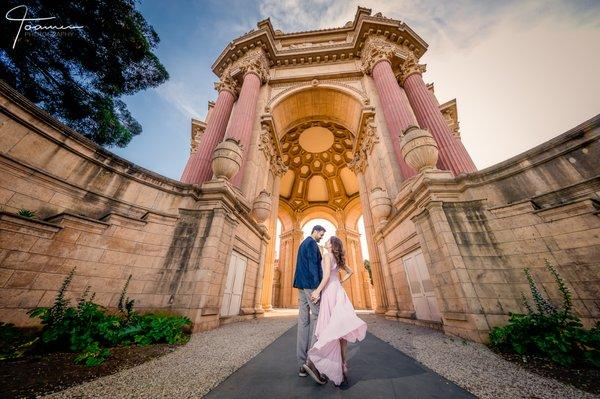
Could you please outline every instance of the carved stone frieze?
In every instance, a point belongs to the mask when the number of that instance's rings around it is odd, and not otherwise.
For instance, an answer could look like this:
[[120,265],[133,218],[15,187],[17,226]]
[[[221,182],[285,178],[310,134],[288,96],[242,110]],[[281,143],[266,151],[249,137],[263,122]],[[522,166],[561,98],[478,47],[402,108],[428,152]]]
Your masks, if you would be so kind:
[[260,151],[262,151],[266,159],[269,163],[269,166],[274,175],[281,177],[289,169],[284,163],[276,145],[275,133],[270,119],[263,119],[261,122],[261,130],[258,147]]
[[206,124],[203,122],[198,120],[192,119],[191,124],[191,131],[190,152],[191,154],[195,153],[199,147],[201,137],[204,132],[206,128]]

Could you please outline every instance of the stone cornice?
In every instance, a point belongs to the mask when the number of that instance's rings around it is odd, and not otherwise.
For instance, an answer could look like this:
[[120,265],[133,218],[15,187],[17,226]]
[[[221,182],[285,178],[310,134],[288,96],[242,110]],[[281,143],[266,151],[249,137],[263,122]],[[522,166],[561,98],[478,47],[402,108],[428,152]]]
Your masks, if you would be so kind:
[[274,67],[290,65],[315,64],[326,63],[358,58],[365,40],[370,35],[382,35],[392,42],[404,46],[414,52],[417,57],[421,57],[427,48],[427,44],[411,29],[401,21],[383,17],[378,14],[372,17],[371,10],[359,7],[352,24],[344,27],[315,31],[286,34],[274,30],[269,19],[257,23],[258,28],[232,41],[222,52],[212,66],[212,70],[217,76],[221,77],[226,68],[240,58],[247,52],[258,47],[264,49],[269,67]]

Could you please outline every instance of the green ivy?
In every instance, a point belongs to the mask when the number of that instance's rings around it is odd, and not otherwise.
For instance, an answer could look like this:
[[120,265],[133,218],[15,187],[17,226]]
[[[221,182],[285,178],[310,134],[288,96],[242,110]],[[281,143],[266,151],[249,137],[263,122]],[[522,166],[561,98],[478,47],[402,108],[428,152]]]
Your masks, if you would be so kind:
[[514,353],[524,356],[535,356],[547,359],[559,365],[567,367],[583,364],[594,367],[600,367],[600,321],[590,330],[584,329],[579,317],[572,312],[572,296],[564,281],[552,264],[546,259],[546,267],[555,279],[562,297],[562,307],[557,307],[548,299],[543,297],[528,269],[524,269],[530,288],[535,306],[535,310],[522,293],[522,299],[528,314],[510,313],[508,325],[493,328],[490,332],[490,345],[497,350]]

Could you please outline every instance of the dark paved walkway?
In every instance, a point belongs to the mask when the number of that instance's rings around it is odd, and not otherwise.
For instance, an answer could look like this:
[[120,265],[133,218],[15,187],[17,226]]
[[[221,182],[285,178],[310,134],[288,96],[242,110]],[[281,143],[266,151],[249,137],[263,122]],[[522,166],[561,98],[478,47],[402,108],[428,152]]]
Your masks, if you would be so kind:
[[424,367],[411,358],[369,333],[363,342],[348,345],[349,364],[348,385],[337,388],[330,382],[323,386],[317,384],[309,377],[299,377],[295,352],[297,327],[293,327],[277,339],[254,358],[239,369],[208,394],[207,398],[356,398],[366,399],[387,398],[475,398],[471,394],[456,385]]

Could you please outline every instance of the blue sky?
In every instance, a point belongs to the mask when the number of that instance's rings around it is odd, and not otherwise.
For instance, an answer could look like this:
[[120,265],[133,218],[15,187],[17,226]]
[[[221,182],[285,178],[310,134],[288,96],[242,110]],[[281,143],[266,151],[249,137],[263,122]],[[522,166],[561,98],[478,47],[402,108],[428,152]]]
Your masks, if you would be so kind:
[[125,98],[131,112],[143,126],[144,131],[124,149],[108,148],[113,152],[139,165],[170,178],[179,179],[189,154],[190,117],[204,119],[208,101],[217,98],[212,84],[216,79],[210,69],[211,64],[230,41],[255,27],[259,20],[270,17],[275,27],[285,32],[341,26],[354,17],[357,4],[389,17],[403,20],[429,43],[429,50],[421,60],[429,65],[424,80],[435,83],[436,95],[441,102],[457,97],[462,139],[479,168],[487,167],[554,137],[600,112],[600,13],[600,1],[454,1],[450,2],[418,1],[289,0],[231,1],[171,1],[148,0],[137,6],[162,39],[155,52],[170,73],[171,79],[162,86]]

